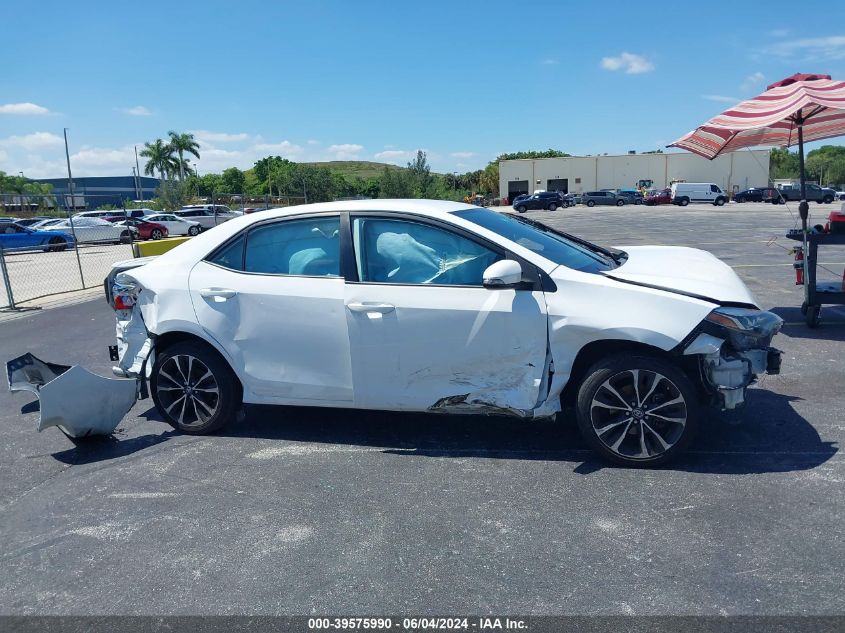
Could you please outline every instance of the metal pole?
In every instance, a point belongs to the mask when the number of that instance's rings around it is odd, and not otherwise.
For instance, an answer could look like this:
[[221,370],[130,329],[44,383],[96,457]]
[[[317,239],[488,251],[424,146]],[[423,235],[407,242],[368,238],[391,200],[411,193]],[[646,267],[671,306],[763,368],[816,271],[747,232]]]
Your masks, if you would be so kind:
[[134,146],[136,166],[136,169],[138,185],[139,199],[143,201],[143,193],[141,180],[141,175],[138,158],[137,146]]
[[5,254],[2,245],[0,245],[0,274],[2,274],[10,309],[16,310],[14,299],[5,259]]
[[799,213],[802,223],[803,247],[804,261],[804,302],[809,304],[809,257],[807,224],[809,209],[809,205],[806,199],[806,184],[804,154],[803,141],[803,120],[799,117],[796,121],[798,128],[799,170],[801,193],[801,200],[798,207]]
[[[85,288],[85,284],[79,251],[79,242],[76,235],[73,222],[73,215],[71,212],[68,217],[71,230],[74,240],[74,249],[76,256],[82,287]],[[75,199],[71,168],[69,157],[69,153],[67,137],[67,128],[64,128],[64,138],[68,175],[70,197],[73,209],[75,212]]]

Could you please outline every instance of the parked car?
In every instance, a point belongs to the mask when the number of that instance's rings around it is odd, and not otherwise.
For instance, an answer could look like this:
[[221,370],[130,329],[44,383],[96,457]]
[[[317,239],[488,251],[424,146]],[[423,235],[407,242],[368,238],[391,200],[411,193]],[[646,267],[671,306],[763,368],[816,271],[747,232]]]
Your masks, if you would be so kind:
[[137,237],[144,240],[158,240],[169,236],[169,232],[166,226],[145,219],[131,218],[129,219],[119,219],[113,223],[122,226],[131,226],[137,229],[138,232]]
[[[823,188],[816,184],[812,183],[806,183],[806,200],[815,202],[829,204],[836,198],[836,192],[828,188]],[[788,201],[801,201],[801,189],[800,185],[782,185],[778,189],[783,200]]]
[[79,217],[49,225],[51,230],[57,230],[75,235],[77,243],[129,243],[137,234],[137,230],[133,227],[118,226],[97,217]]
[[5,249],[34,249],[57,252],[73,246],[75,242],[72,235],[59,231],[38,230],[15,223],[1,223],[0,228],[0,246]]
[[66,221],[66,218],[49,218],[41,220],[30,225],[29,224],[30,228],[39,229],[45,229],[49,227]]
[[[688,447],[699,426],[709,424],[700,402],[730,410],[744,403],[746,388],[759,374],[778,372],[780,353],[769,345],[783,323],[777,315],[762,310],[735,271],[708,252],[689,248],[634,246],[621,249],[600,247],[527,218],[452,202],[424,200],[378,201],[363,200],[308,205],[238,218],[154,259],[122,263],[106,281],[121,341],[115,374],[136,379],[150,356],[149,390],[159,414],[177,429],[190,434],[209,434],[233,419],[243,403],[318,406],[420,412],[503,414],[529,420],[553,416],[565,405],[574,407],[579,428],[589,444],[605,458],[633,467],[664,463]],[[296,315],[284,328],[278,327],[278,314]],[[71,419],[75,412],[53,406]]]
[[18,218],[13,217],[9,216],[3,216],[5,217],[0,217],[0,223],[15,223],[19,221]]
[[514,203],[513,208],[520,213],[530,210],[536,210],[545,209],[553,211],[562,206],[568,206],[564,200],[562,194],[556,191],[537,192],[527,198]]
[[590,192],[587,192],[582,195],[582,204],[586,204],[589,208],[598,205],[608,205],[623,206],[626,202],[626,198],[622,197],[615,193],[610,191],[594,191]]
[[716,206],[722,206],[728,202],[728,197],[715,183],[695,183],[681,182],[675,183],[670,186],[672,203],[681,206],[686,206],[691,202],[705,202],[710,203]]
[[25,226],[30,227],[42,221],[52,219],[44,216],[35,216],[35,217],[20,219],[15,222],[21,226]]
[[738,203],[753,202],[766,202],[776,204],[783,203],[779,190],[773,187],[760,187],[758,188],[750,188],[746,190],[738,192],[734,197],[734,201]]
[[570,192],[570,193],[565,194],[564,198],[569,201],[569,206],[573,206],[581,203],[582,197],[580,193],[574,193]]
[[671,195],[671,190],[667,188],[663,190],[650,192],[649,194],[644,197],[643,204],[650,206],[669,204],[672,202]]
[[169,213],[160,213],[144,218],[148,221],[164,226],[172,236],[188,235],[193,236],[198,235],[203,229],[202,225],[198,222]]
[[621,190],[617,192],[618,196],[625,199],[626,204],[632,204],[639,205],[643,204],[644,197],[641,193],[637,191],[625,190]]
[[173,212],[176,216],[199,223],[202,229],[209,229],[214,227],[238,216],[223,205],[205,205],[201,206],[196,206],[186,207],[178,211]]

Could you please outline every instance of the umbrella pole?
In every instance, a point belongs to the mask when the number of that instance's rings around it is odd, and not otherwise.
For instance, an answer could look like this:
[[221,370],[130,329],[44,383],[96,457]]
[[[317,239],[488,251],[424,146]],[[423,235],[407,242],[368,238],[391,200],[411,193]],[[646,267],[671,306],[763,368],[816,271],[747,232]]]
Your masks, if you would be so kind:
[[804,274],[804,302],[809,305],[809,265],[808,230],[807,222],[808,218],[809,205],[806,199],[806,183],[803,138],[803,119],[799,118],[796,120],[798,137],[799,170],[801,193],[801,199],[798,210],[802,223],[803,249],[804,259],[803,258]]

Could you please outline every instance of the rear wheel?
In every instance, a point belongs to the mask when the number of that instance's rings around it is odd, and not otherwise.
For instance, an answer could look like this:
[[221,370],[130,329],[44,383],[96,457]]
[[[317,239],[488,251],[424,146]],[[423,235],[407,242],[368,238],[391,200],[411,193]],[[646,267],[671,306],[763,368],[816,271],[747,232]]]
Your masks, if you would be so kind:
[[683,197],[679,200],[678,204],[683,207],[687,206],[689,203],[689,199],[685,197]]
[[128,231],[123,231],[122,233],[121,231],[119,238],[119,242],[124,244],[132,242],[131,241],[131,233]]
[[163,236],[161,230],[157,229],[153,229],[150,234],[152,240],[158,240],[162,238]]
[[612,355],[596,363],[589,370],[579,389],[577,400],[577,419],[580,431],[589,445],[606,459],[628,466],[641,467],[662,464],[684,451],[693,440],[698,424],[699,407],[695,388],[682,370],[655,355]]
[[834,197],[828,196],[824,198],[823,201],[825,204],[829,204],[833,202],[833,198]]
[[236,378],[229,367],[218,354],[201,343],[189,341],[175,344],[167,348],[156,358],[151,377],[151,391],[154,402],[159,412],[167,422],[182,432],[199,435],[211,433],[221,428],[234,416],[240,404],[240,389]]
[[552,203],[548,206],[548,210],[550,211],[554,211],[558,208],[557,205],[558,204]]
[[47,250],[51,252],[59,252],[64,251],[67,247],[67,241],[60,237],[52,237],[49,241]]
[[518,205],[516,208],[517,212],[522,213],[524,213],[526,210],[526,206],[524,205]]
[[587,203],[587,206],[590,207],[594,207],[595,205],[595,201],[591,200],[590,199]]
[[195,236],[199,234],[199,227],[195,226],[191,226],[188,230],[188,235],[193,236]]

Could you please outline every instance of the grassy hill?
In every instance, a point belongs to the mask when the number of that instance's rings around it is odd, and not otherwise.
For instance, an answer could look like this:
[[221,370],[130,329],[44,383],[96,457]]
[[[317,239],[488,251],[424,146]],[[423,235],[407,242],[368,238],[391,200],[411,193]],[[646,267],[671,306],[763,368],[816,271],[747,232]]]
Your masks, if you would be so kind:
[[314,166],[327,168],[333,172],[340,173],[350,178],[359,177],[363,179],[380,176],[386,167],[390,170],[401,170],[406,168],[395,165],[370,161],[328,161],[326,162],[318,162],[306,163]]

